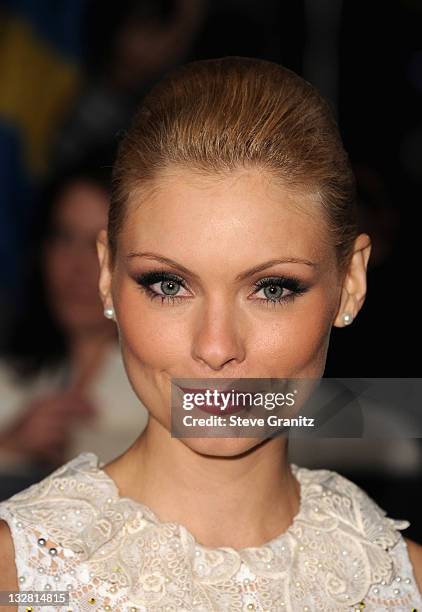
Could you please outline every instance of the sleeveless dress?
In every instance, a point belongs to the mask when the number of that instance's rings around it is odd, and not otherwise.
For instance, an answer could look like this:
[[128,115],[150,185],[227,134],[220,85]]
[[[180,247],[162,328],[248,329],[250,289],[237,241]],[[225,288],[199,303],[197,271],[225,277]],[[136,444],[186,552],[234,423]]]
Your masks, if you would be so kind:
[[413,611],[422,612],[422,599],[416,583],[401,530],[409,526],[407,521],[392,520],[360,487],[333,471],[290,466],[301,487],[300,508],[289,529],[264,545],[237,550],[230,547],[211,548],[201,545],[183,525],[171,522],[163,522],[144,504],[120,495],[114,482],[104,471],[97,454],[82,453],[39,482],[0,503],[0,517],[9,523],[14,543],[20,591],[64,591],[69,594],[69,603],[52,606],[19,605],[18,611],[103,612],[219,612],[287,612]]

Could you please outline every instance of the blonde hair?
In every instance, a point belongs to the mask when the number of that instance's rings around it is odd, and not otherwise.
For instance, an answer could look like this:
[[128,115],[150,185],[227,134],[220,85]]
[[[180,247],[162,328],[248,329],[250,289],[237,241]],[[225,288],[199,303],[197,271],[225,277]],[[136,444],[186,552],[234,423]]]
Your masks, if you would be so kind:
[[339,270],[344,270],[349,261],[355,237],[358,233],[354,176],[334,117],[329,105],[312,85],[285,67],[265,60],[241,57],[226,57],[188,63],[173,70],[154,86],[144,99],[131,127],[120,143],[113,176],[113,195],[109,212],[108,237],[112,267],[116,258],[118,237],[125,219],[128,198],[134,189],[151,186],[162,170],[175,164],[207,174],[226,172],[242,167],[255,166],[271,173],[289,188],[314,191],[321,203],[336,252]]

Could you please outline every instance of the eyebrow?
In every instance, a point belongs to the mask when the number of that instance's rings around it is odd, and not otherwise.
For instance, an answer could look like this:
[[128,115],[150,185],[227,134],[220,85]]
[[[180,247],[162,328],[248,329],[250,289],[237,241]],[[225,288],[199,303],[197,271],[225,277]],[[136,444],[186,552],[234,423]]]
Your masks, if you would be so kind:
[[[235,280],[240,281],[271,266],[278,264],[288,263],[303,264],[314,268],[318,268],[319,264],[304,258],[290,257],[282,258],[272,259],[253,267],[238,275]],[[155,260],[173,267],[199,281],[199,276],[194,273],[181,264],[169,258],[150,252],[131,252],[124,258],[128,260],[137,257]]]

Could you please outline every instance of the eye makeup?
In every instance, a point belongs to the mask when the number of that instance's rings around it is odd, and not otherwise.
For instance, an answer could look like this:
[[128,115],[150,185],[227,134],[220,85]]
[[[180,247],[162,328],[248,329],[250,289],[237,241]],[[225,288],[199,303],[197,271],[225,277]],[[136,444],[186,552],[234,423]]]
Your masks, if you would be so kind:
[[[254,300],[266,306],[271,307],[282,305],[286,305],[294,301],[297,297],[309,291],[310,285],[304,282],[295,276],[289,275],[273,275],[261,279],[252,284],[254,288],[253,295],[264,292],[265,297],[261,298],[254,298]],[[164,270],[158,270],[135,275],[134,280],[144,292],[150,300],[155,300],[160,298],[162,303],[172,304],[179,303],[191,298],[187,296],[180,296],[175,294],[183,287],[187,292],[189,289],[184,279],[178,275]],[[154,289],[153,286],[159,284],[159,289]],[[265,290],[269,290],[268,294]]]
[[[267,306],[284,305],[294,301],[299,296],[305,293],[309,288],[309,286],[295,276],[285,275],[280,276],[271,276],[260,279],[254,285],[256,289],[254,294],[259,293],[262,289],[265,295],[265,289],[270,289],[274,294],[274,290],[281,290],[281,295],[275,296],[270,294],[270,297],[261,298],[257,298]],[[286,296],[285,294],[286,288],[288,292]]]
[[145,292],[148,297],[152,300],[160,297],[163,304],[165,302],[174,303],[187,298],[183,297],[164,293],[162,294],[151,288],[155,284],[159,283],[164,287],[167,283],[167,288],[177,286],[181,286],[188,290],[184,280],[180,276],[164,271],[153,271],[144,273],[135,277],[135,281]]

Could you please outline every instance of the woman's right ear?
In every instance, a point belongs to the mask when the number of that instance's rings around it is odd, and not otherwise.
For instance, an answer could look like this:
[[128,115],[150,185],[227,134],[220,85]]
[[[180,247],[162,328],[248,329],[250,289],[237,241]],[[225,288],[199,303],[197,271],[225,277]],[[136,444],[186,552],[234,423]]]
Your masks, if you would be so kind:
[[107,238],[107,231],[103,229],[98,233],[96,245],[100,268],[99,287],[100,296],[102,300],[104,308],[113,306],[111,294],[111,274],[109,266],[109,252]]

